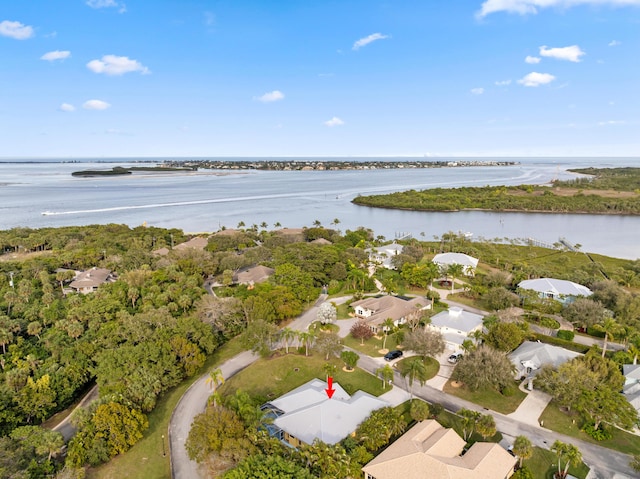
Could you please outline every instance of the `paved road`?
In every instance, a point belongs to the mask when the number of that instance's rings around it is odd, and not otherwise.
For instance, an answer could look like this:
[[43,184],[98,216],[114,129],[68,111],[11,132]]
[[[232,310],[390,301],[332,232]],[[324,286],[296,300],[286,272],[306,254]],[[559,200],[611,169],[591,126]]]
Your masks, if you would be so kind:
[[68,442],[76,434],[76,428],[71,423],[71,418],[74,412],[79,408],[85,408],[98,397],[98,387],[96,384],[82,399],[70,414],[51,430],[59,432],[63,435],[65,442]]
[[[172,477],[176,479],[195,479],[201,476],[198,470],[198,463],[190,460],[185,449],[185,443],[194,418],[205,410],[208,398],[211,392],[206,382],[208,375],[204,375],[192,384],[182,397],[173,412],[169,426],[169,439],[172,470]],[[258,356],[251,352],[245,351],[225,362],[220,367],[224,378],[228,378],[245,368],[257,360]]]
[[[523,423],[499,413],[484,408],[475,404],[445,393],[427,385],[421,386],[414,382],[413,395],[427,401],[440,403],[449,411],[456,412],[462,408],[478,411],[484,414],[491,413],[495,418],[497,429],[512,440],[519,435],[525,435],[537,446],[548,449],[553,442],[557,439],[563,442],[571,443],[577,446],[583,454],[583,460],[595,471],[595,477],[606,479],[613,478],[616,473],[622,473],[632,477],[638,476],[629,466],[630,456],[567,436],[558,433],[544,428]],[[384,361],[377,358],[372,358],[360,353],[359,367],[374,374]],[[394,385],[408,390],[406,382],[399,372],[395,371],[394,378]]]

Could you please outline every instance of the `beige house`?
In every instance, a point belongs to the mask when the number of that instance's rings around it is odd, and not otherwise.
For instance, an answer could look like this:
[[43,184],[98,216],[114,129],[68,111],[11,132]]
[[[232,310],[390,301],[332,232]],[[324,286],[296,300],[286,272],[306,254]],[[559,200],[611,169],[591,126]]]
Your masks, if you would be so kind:
[[498,444],[494,443],[476,442],[464,453],[466,442],[452,429],[445,428],[434,420],[427,420],[417,424],[362,468],[366,479],[507,479],[513,474],[517,460]]
[[94,267],[89,270],[77,273],[75,279],[68,285],[73,291],[84,294],[90,293],[96,291],[100,285],[110,282],[114,282],[116,279],[116,275],[107,269]]
[[431,307],[430,302],[423,298],[404,299],[394,296],[380,296],[367,298],[352,303],[351,305],[354,309],[356,317],[366,322],[370,327],[374,333],[381,332],[381,324],[388,318],[392,319],[396,326],[406,323],[409,315]]
[[243,269],[237,272],[233,277],[233,281],[238,284],[242,284],[250,286],[266,281],[270,276],[274,274],[275,270],[271,268],[261,265]]

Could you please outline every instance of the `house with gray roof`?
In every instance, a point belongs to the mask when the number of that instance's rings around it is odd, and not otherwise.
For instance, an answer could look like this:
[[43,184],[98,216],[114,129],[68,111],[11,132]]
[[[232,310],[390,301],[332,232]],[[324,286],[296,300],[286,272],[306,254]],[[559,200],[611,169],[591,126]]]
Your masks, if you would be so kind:
[[333,383],[334,393],[330,399],[326,393],[327,383],[318,379],[314,379],[280,397],[263,405],[261,409],[273,417],[273,423],[267,427],[271,434],[293,447],[298,447],[303,444],[312,444],[316,438],[326,443],[332,445],[337,443],[356,430],[357,426],[369,416],[372,411],[391,405],[387,402],[362,391],[357,391],[352,397],[337,383]]
[[625,382],[623,388],[623,393],[629,402],[638,412],[640,415],[640,365],[634,364],[625,364],[623,367],[623,374],[625,378]]
[[533,378],[542,367],[544,365],[550,365],[556,368],[566,362],[583,355],[582,354],[556,346],[540,342],[524,341],[519,347],[509,354],[509,358],[516,368],[515,378]]
[[374,333],[381,332],[381,326],[384,321],[389,318],[393,320],[394,324],[398,326],[407,322],[407,317],[411,314],[415,314],[422,310],[431,308],[430,302],[424,298],[405,298],[389,295],[370,297],[351,303],[351,305],[354,309],[356,318],[366,322]]
[[434,420],[427,420],[418,423],[362,468],[365,479],[505,479],[511,477],[518,459],[512,456],[497,443],[476,442],[465,452],[466,442],[453,429],[445,428]]
[[578,297],[587,297],[593,294],[590,289],[582,285],[570,281],[551,278],[539,278],[537,279],[525,280],[519,283],[518,287],[524,290],[531,290],[537,292],[540,298],[548,298],[556,300],[565,304],[570,303]]
[[463,269],[463,273],[467,276],[474,276],[479,260],[478,259],[462,253],[448,252],[450,253],[444,253],[436,254],[432,260],[432,262],[438,266],[441,272],[445,272],[449,266],[456,264],[461,265]]
[[460,352],[463,341],[470,339],[470,335],[476,331],[482,331],[483,323],[483,316],[478,314],[467,311],[459,307],[450,307],[447,311],[443,311],[431,317],[431,321],[426,327],[441,333],[445,342],[447,349]]

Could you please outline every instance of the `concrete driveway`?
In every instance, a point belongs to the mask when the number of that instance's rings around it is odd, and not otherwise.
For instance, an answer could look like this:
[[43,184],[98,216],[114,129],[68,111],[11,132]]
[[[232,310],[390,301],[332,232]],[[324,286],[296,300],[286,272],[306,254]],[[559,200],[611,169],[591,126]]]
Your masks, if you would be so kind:
[[456,364],[452,364],[447,361],[448,357],[452,354],[450,350],[444,350],[446,351],[437,358],[440,365],[440,368],[437,374],[432,379],[428,380],[426,384],[438,390],[442,391],[446,383],[450,378],[452,374]]
[[506,416],[516,420],[533,426],[540,427],[539,418],[551,399],[551,396],[539,390],[525,391],[527,390],[520,388],[528,393],[525,398],[514,412]]

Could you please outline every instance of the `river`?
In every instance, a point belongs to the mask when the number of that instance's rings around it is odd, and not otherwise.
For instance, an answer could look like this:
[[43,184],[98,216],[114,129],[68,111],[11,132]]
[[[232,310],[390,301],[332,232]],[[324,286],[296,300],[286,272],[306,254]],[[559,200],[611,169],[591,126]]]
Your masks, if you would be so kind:
[[344,230],[364,226],[389,239],[409,234],[419,239],[431,239],[449,231],[473,233],[473,238],[504,239],[532,238],[552,244],[563,237],[570,243],[583,245],[581,250],[634,260],[640,257],[640,217],[628,216],[527,213],[498,213],[473,211],[449,213],[416,212],[368,208],[350,203],[356,195],[438,187],[529,184],[544,184],[555,178],[564,179],[574,177],[565,169],[589,166],[640,166],[640,158],[599,159],[593,158],[545,158],[540,159],[517,159],[520,165],[417,169],[318,171],[205,171],[178,173],[136,173],[126,176],[85,178],[71,177],[72,171],[132,165],[132,159],[64,163],[54,160],[43,162],[0,162],[0,229],[19,227],[33,228],[114,223],[179,228],[187,232],[213,232],[223,227],[232,228],[243,222],[248,226],[265,222],[272,228],[278,223],[285,227],[312,226],[316,220],[329,227],[338,218],[337,228]]

